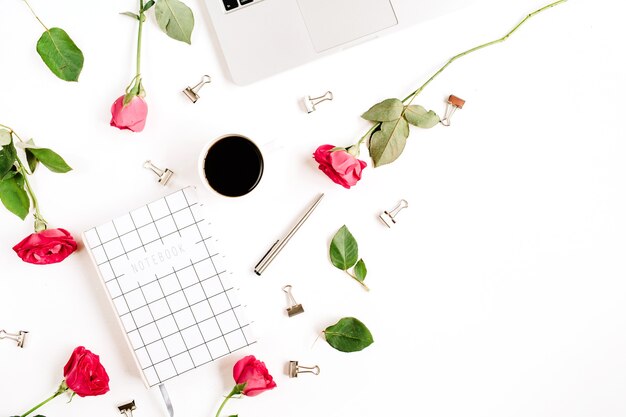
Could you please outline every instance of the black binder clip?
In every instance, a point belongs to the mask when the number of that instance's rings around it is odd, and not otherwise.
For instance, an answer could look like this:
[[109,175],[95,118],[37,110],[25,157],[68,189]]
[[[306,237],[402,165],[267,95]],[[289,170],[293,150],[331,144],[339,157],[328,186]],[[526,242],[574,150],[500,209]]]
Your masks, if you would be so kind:
[[136,406],[134,400],[129,403],[119,406],[118,408],[121,414],[122,414],[126,417],[133,417],[132,411],[136,410]]
[[0,340],[5,339],[14,340],[19,348],[23,348],[25,343],[26,335],[29,333],[26,331],[19,331],[19,332],[15,334],[6,332],[5,330],[0,330]]
[[304,309],[302,305],[297,303],[291,292],[292,285],[287,285],[283,287],[283,291],[287,294],[288,302],[289,300],[290,306],[286,310],[289,317],[292,317],[299,314],[303,313]]
[[311,373],[315,375],[319,375],[320,369],[318,365],[311,367],[299,366],[297,361],[289,361],[289,378],[297,378],[298,374],[305,373]]

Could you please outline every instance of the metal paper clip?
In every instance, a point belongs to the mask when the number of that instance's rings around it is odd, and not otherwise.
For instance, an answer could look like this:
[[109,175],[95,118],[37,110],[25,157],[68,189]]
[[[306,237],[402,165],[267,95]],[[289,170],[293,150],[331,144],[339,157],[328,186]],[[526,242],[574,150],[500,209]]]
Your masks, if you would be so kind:
[[204,85],[211,82],[211,77],[207,75],[204,75],[199,83],[192,87],[188,87],[183,90],[183,92],[193,103],[197,102],[197,101],[200,97],[198,94],[198,92],[202,87]]
[[174,172],[166,168],[163,170],[154,165],[149,159],[144,164],[144,168],[149,169],[155,173],[159,177],[158,182],[165,186],[168,183]]
[[121,414],[123,414],[127,417],[133,417],[132,411],[136,410],[135,402],[134,400],[129,403],[119,406],[118,408]]
[[290,306],[286,310],[289,317],[295,316],[304,312],[304,309],[302,305],[297,303],[291,292],[292,287],[291,285],[287,285],[283,287],[283,291],[287,294],[288,302],[289,300]]
[[402,198],[399,203],[393,210],[389,211],[385,211],[378,216],[381,220],[387,227],[391,228],[393,224],[396,224],[395,218],[399,212],[403,209],[408,207],[408,202]]
[[450,119],[457,109],[462,109],[466,101],[454,95],[450,95],[447,101],[446,109],[445,114],[443,118],[440,123],[445,126],[450,126]]
[[4,330],[0,330],[0,340],[5,339],[9,339],[17,342],[17,346],[20,348],[23,348],[25,343],[26,335],[29,333],[26,331],[19,331],[17,334],[9,333]]
[[311,373],[315,375],[319,375],[320,371],[319,366],[310,367],[300,366],[298,365],[298,361],[289,361],[289,377],[293,378],[297,378],[298,374],[305,373]]
[[325,94],[319,97],[314,97],[308,96],[304,98],[304,103],[307,113],[311,113],[315,111],[317,105],[324,101],[333,101],[333,94],[331,91],[327,91]]

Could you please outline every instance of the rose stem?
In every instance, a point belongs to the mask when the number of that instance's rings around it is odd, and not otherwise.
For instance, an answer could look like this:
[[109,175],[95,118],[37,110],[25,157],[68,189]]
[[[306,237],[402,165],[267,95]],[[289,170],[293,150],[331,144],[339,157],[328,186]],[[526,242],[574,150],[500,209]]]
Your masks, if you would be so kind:
[[364,283],[361,281],[357,279],[357,277],[346,270],[344,271],[352,278],[360,284],[362,285],[365,290],[370,291],[369,287]]
[[144,1],[140,0],[139,21],[138,37],[137,41],[136,64],[136,74],[135,78],[140,80],[141,66],[141,53],[142,39],[143,23],[145,19],[144,10]]
[[27,0],[23,0],[26,4],[27,6],[30,10],[33,15],[39,22],[44,28],[46,31],[50,31],[49,30],[46,26],[36,14]]
[[432,81],[452,63],[456,60],[471,53],[495,44],[503,42],[528,20],[535,15],[568,0],[558,0],[539,9],[529,14],[522,20],[509,32],[504,36],[498,39],[486,43],[472,48],[454,56],[434,74],[421,86],[416,90],[410,94],[404,99],[401,101],[405,102],[410,99],[409,103],[406,105],[410,105],[414,98]]
[[[405,106],[411,105],[415,97],[431,82],[453,62],[462,57],[476,51],[498,43],[503,42],[528,20],[537,14],[568,0],[558,0],[539,9],[529,14],[522,20],[509,32],[504,36],[500,38],[472,48],[454,56],[451,58],[435,73],[422,85],[401,101],[404,103],[408,100],[410,101]],[[370,136],[372,132],[380,126],[382,122],[377,122],[372,127],[357,143],[359,147],[363,141]],[[402,112],[400,119],[404,115],[406,107]]]
[[227,396],[221,404],[216,414],[216,417],[219,417],[221,412],[223,409],[228,400],[234,396],[235,395],[241,393],[241,391],[238,391],[239,385],[236,385]]
[[[35,210],[35,231],[38,232],[45,229],[47,225],[47,221],[43,217],[40,211],[38,201],[34,192],[28,180],[28,175],[29,175],[19,157],[15,159],[18,165],[18,170],[22,175],[24,179],[25,188],[31,199]],[[0,127],[8,129],[11,135],[16,137],[20,142],[25,143],[25,141],[11,128],[0,123]],[[39,229],[40,224],[43,223],[44,228]]]
[[21,415],[21,417],[25,417],[27,416],[44,405],[63,393],[64,392],[68,390],[68,388],[62,383],[61,385],[53,395],[37,405],[25,413]]

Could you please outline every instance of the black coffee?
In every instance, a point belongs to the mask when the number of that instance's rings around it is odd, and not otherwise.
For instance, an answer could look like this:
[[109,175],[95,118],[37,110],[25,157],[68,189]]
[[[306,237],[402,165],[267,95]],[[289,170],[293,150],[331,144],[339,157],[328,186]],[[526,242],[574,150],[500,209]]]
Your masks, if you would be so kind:
[[220,194],[231,197],[243,196],[253,190],[261,179],[263,171],[263,158],[257,146],[249,140],[240,136],[229,136],[216,141],[207,152],[204,163],[204,174],[210,186]]

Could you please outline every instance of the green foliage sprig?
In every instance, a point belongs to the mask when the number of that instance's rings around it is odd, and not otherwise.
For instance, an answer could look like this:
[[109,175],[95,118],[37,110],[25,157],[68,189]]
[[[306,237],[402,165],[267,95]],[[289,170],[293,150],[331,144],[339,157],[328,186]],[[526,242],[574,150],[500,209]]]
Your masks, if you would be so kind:
[[537,14],[562,3],[568,0],[559,0],[543,7],[529,14],[504,36],[495,40],[474,47],[456,55],[451,58],[423,84],[402,100],[395,98],[386,99],[374,105],[361,116],[366,120],[373,122],[372,126],[361,138],[357,143],[348,149],[354,148],[353,152],[357,157],[360,145],[368,141],[369,152],[375,167],[381,166],[393,162],[402,154],[410,133],[410,125],[425,129],[432,128],[440,122],[440,118],[436,113],[421,106],[412,104],[414,100],[423,90],[429,84],[442,72],[456,60],[471,53],[495,44],[503,42],[515,32],[528,20]]
[[124,12],[123,14],[137,20],[141,23],[145,22],[145,13],[155,5],[155,16],[159,27],[170,37],[176,40],[191,44],[191,37],[194,26],[194,16],[192,10],[182,2],[178,0],[150,0],[146,2],[140,0],[140,8],[138,14],[131,12]]
[[[5,207],[23,220],[29,214],[31,207],[34,209],[35,227],[36,232],[46,229],[47,222],[42,216],[37,198],[27,178],[34,173],[40,163],[54,173],[66,173],[72,169],[60,155],[50,149],[36,146],[32,139],[25,141],[12,129],[7,126],[0,124],[0,200]],[[26,165],[19,156],[18,149],[22,150],[26,160]]]
[[[337,231],[332,240],[330,246],[329,253],[332,264],[339,269],[344,271],[352,278],[362,285],[363,288],[369,291],[368,287],[364,282],[367,275],[367,269],[363,259],[359,259],[358,254],[358,245],[356,240],[345,225]],[[353,273],[349,272],[349,268],[353,268]]]
[[36,49],[41,58],[51,72],[64,81],[77,82],[83,67],[84,57],[82,52],[66,32],[62,28],[54,27],[49,29],[36,14],[27,0],[23,0],[33,15],[45,30],[37,42]]

